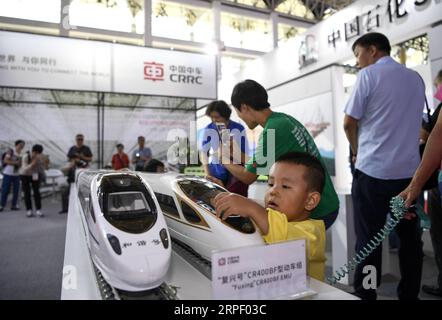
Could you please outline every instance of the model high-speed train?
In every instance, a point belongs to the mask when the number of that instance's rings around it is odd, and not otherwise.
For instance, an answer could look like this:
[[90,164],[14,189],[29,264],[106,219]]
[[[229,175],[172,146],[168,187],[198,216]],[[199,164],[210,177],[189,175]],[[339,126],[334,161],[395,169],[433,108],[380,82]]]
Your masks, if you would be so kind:
[[137,292],[151,289],[161,285],[165,277],[169,267],[171,256],[171,249],[170,238],[164,218],[150,186],[135,173],[131,172],[111,171],[93,171],[86,170],[77,172],[76,183],[83,225],[88,246],[92,260],[107,282],[114,288],[126,291]]
[[216,216],[211,201],[218,193],[228,191],[215,184],[203,178],[192,176],[181,175],[176,173],[139,173],[143,180],[147,181],[153,190],[165,217],[171,236],[191,247],[205,259],[210,260],[212,250],[219,250],[251,245],[264,244],[261,236],[255,226],[250,219],[239,216],[231,216],[224,221]]

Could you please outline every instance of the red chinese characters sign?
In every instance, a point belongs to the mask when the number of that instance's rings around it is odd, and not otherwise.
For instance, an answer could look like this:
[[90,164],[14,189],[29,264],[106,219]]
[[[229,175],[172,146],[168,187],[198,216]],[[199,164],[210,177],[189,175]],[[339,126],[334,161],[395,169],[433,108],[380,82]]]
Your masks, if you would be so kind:
[[164,65],[159,63],[153,62],[144,62],[144,79],[146,80],[159,81],[163,81],[164,79]]

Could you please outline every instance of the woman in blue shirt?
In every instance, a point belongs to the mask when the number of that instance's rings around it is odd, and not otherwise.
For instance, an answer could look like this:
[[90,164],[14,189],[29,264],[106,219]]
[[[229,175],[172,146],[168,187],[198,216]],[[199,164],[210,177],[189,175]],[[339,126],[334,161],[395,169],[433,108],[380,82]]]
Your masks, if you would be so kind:
[[[248,146],[245,128],[240,123],[230,120],[231,110],[225,101],[219,100],[210,103],[206,110],[206,115],[211,118],[211,123],[202,130],[202,137],[200,140],[200,153],[206,177],[211,180],[223,185],[231,192],[237,193],[247,197],[248,185],[244,184],[231,175],[221,162],[218,156],[218,149],[223,143],[227,143],[226,139],[230,139],[231,159],[243,164],[247,161]],[[241,154],[239,159],[233,159],[234,151],[235,147],[238,147]]]

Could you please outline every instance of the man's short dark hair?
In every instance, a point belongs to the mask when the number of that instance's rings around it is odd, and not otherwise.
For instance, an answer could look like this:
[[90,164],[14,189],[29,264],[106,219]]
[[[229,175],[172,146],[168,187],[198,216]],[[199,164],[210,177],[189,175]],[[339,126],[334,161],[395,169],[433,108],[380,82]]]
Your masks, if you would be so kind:
[[25,141],[20,139],[15,141],[15,146],[16,146],[22,143],[25,144]]
[[241,110],[241,104],[245,104],[249,105],[252,109],[257,110],[262,110],[267,108],[271,106],[268,102],[268,96],[267,92],[264,87],[257,82],[253,80],[248,79],[244,81],[236,84],[232,92],[231,98],[231,102],[233,106],[239,110]]
[[308,185],[309,191],[314,191],[322,193],[324,188],[325,182],[325,171],[320,161],[315,157],[307,153],[303,152],[288,152],[277,159],[276,163],[282,162],[305,166],[307,169],[307,173],[303,176]]
[[163,167],[164,169],[164,163],[159,160],[155,159],[151,159],[146,166],[145,166],[143,171],[148,172],[157,172],[157,168],[159,167]]
[[218,112],[220,116],[229,121],[230,117],[232,111],[225,101],[221,100],[217,100],[210,103],[209,103],[206,109],[206,113],[205,114],[210,117],[210,113],[214,112]]
[[138,136],[138,138],[136,139],[141,140],[145,140],[145,137],[143,136]]
[[43,146],[39,144],[36,144],[32,146],[32,152],[35,152],[41,154],[43,151]]
[[120,147],[124,148],[124,145],[122,143],[118,143],[116,146],[116,148],[120,148]]
[[376,47],[379,51],[382,51],[390,55],[391,50],[391,46],[389,41],[387,37],[381,33],[373,32],[372,33],[368,33],[362,36],[355,41],[352,46],[352,48],[353,52],[358,45],[362,47],[367,48],[372,45]]

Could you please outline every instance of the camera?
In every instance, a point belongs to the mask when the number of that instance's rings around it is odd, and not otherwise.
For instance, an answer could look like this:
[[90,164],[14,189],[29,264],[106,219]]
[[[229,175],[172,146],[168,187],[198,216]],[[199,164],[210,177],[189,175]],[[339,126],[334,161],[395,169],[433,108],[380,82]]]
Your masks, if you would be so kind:
[[215,124],[219,133],[220,137],[220,139],[221,143],[225,145],[228,141],[230,136],[229,133],[229,129],[228,131],[224,123],[220,122],[216,122]]
[[83,168],[87,167],[88,163],[87,162],[83,160],[79,160],[77,163],[77,167],[79,168]]
[[[18,171],[22,164],[22,157],[17,157],[17,163],[13,165],[14,169],[14,172]],[[30,153],[31,152],[27,151],[27,154],[30,160]]]

